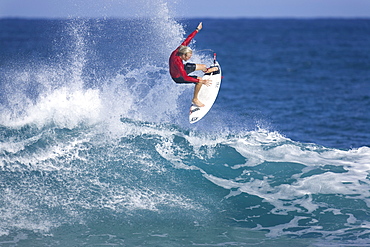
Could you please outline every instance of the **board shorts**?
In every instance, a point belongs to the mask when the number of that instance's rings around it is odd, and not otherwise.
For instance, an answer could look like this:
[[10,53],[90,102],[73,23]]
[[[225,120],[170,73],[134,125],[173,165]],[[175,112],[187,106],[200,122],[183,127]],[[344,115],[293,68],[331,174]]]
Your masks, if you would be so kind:
[[[186,63],[184,66],[184,68],[187,74],[194,72],[196,69],[196,64],[194,63]],[[185,81],[185,79],[181,76],[177,78],[171,78],[177,83],[185,83],[194,84],[194,82]],[[196,76],[189,76],[192,77],[196,79],[199,77]]]
[[194,63],[186,63],[184,66],[184,68],[187,74],[189,74],[195,71],[196,69],[196,64]]

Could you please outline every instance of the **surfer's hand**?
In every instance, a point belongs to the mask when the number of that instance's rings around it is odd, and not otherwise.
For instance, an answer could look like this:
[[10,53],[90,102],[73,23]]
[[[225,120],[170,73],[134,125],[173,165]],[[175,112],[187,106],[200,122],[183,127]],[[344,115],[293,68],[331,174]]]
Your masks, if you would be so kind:
[[211,84],[211,80],[206,80],[200,79],[199,83],[201,83],[207,86],[210,86]]
[[200,22],[197,27],[196,30],[200,31],[202,28],[202,22]]

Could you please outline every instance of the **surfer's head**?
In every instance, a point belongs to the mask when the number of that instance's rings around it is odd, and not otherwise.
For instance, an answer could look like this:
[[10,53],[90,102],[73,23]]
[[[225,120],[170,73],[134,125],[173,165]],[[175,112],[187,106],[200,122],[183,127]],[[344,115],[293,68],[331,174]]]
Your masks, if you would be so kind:
[[192,55],[192,49],[187,46],[181,46],[178,51],[178,56],[180,56],[180,58],[186,61],[190,59]]

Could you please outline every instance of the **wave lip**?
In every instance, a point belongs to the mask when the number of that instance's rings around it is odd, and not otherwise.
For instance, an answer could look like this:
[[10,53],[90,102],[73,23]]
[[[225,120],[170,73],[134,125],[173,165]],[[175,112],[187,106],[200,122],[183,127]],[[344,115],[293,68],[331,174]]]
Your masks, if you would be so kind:
[[102,105],[98,90],[91,89],[84,91],[80,90],[72,92],[66,88],[61,88],[48,95],[42,96],[35,105],[32,105],[27,108],[22,116],[16,117],[11,117],[10,114],[6,114],[2,115],[1,124],[7,127],[20,127],[28,125],[35,125],[41,128],[42,127],[49,124],[55,124],[60,127],[72,129],[82,123],[88,123],[93,124],[100,121],[99,117],[101,113]]

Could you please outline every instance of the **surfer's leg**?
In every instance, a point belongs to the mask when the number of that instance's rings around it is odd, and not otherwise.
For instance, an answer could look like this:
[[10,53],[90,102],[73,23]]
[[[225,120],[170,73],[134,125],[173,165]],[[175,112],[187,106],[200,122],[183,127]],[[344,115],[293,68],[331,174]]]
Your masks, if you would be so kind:
[[204,107],[205,105],[201,102],[198,100],[198,94],[200,90],[201,86],[202,88],[202,83],[196,83],[194,90],[194,96],[192,101],[193,103],[194,104],[199,107]]
[[218,67],[216,66],[212,66],[209,68],[207,68],[205,64],[196,64],[196,66],[195,70],[200,70],[204,72],[205,73],[211,73],[217,71],[218,71]]
[[207,68],[205,64],[196,64],[195,70],[202,70],[204,73],[207,69]]

